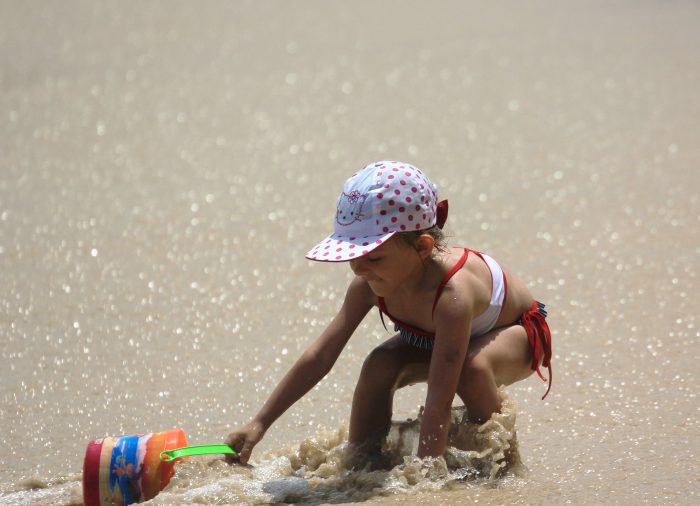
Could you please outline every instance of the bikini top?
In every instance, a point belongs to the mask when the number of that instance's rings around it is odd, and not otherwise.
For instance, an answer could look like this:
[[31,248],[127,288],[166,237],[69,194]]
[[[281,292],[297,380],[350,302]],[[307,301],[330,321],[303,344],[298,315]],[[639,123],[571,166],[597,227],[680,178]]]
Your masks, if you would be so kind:
[[[492,329],[497,321],[507,296],[507,283],[504,272],[500,266],[493,258],[476,251],[464,248],[464,252],[456,263],[442,279],[437,289],[432,309],[433,316],[439,299],[447,283],[463,266],[467,261],[469,253],[472,252],[482,259],[487,265],[491,273],[492,281],[492,291],[490,305],[485,311],[472,320],[471,336],[475,337],[484,334]],[[386,328],[383,317],[385,313],[395,325],[397,330],[409,337],[435,339],[435,333],[426,331],[406,323],[391,315],[388,311],[383,297],[378,297],[378,305],[382,322]]]

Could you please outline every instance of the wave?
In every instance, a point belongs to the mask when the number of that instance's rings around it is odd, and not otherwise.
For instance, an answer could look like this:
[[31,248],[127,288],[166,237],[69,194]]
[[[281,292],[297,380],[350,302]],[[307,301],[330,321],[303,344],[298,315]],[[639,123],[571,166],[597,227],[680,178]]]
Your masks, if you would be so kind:
[[[524,475],[525,470],[520,457],[515,428],[516,406],[501,388],[502,409],[483,425],[468,423],[465,407],[453,408],[447,450],[444,457],[420,459],[415,457],[422,419],[422,408],[414,419],[394,421],[379,455],[370,456],[354,454],[347,446],[347,426],[331,431],[321,432],[304,440],[295,448],[262,454],[251,466],[228,465],[222,459],[199,458],[182,461],[176,466],[176,472],[169,485],[155,498],[143,504],[150,505],[196,504],[249,505],[288,503],[309,505],[364,501],[371,498],[405,493],[450,491],[460,487],[494,485],[511,477],[516,479]],[[19,483],[14,492],[0,497],[0,503],[15,506],[27,504],[82,505],[80,477],[74,475],[65,479],[48,482],[35,478]]]
[[167,488],[147,504],[155,505],[178,504],[268,504],[287,503],[313,505],[327,503],[357,502],[380,496],[427,491],[448,491],[461,486],[494,484],[509,477],[523,477],[525,470],[519,454],[515,427],[516,407],[501,388],[502,411],[482,425],[468,423],[464,407],[454,408],[445,457],[420,459],[415,457],[422,418],[422,409],[414,419],[393,422],[381,452],[381,459],[369,458],[363,463],[347,447],[347,427],[320,433],[301,442],[299,447],[280,452],[267,452],[255,465],[230,467],[221,460],[191,460],[178,466],[175,476]]

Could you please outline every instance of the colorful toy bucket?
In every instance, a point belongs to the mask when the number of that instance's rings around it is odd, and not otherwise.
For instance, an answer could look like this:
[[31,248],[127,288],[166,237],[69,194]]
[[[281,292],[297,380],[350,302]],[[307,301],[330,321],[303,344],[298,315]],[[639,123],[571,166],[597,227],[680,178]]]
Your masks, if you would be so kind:
[[168,484],[174,473],[174,462],[162,460],[160,456],[161,452],[187,446],[187,439],[183,429],[173,429],[160,432],[134,436],[109,437],[90,441],[87,447],[83,468],[83,498],[85,506],[123,506],[153,498]]

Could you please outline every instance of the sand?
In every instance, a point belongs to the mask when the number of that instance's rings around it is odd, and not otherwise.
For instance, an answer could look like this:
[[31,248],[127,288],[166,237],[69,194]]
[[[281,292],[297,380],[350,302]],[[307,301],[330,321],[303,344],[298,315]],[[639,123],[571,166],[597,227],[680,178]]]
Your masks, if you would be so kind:
[[[158,502],[171,503],[367,502],[371,504],[697,504],[700,500],[697,358],[700,354],[696,296],[700,247],[700,57],[700,6],[692,2],[331,2],[27,2],[4,0],[0,5],[0,504],[79,504],[82,458],[89,439],[183,427],[194,445],[218,441],[254,414],[278,380],[335,313],[351,275],[347,266],[316,264],[303,259],[307,250],[331,231],[335,201],[345,178],[372,160],[405,159],[427,171],[450,203],[449,242],[488,252],[526,280],[538,299],[547,302],[554,336],[554,386],[547,400],[536,376],[507,389],[516,409],[515,429],[523,470],[492,479],[461,480],[408,464],[381,475],[346,476],[336,467],[323,476],[293,467],[304,440],[331,461],[342,444],[355,382],[365,355],[388,336],[374,313],[367,318],[328,377],[277,422],[254,455],[256,471],[233,470],[217,460],[188,463]],[[426,393],[420,385],[397,394],[395,418],[415,417]]]

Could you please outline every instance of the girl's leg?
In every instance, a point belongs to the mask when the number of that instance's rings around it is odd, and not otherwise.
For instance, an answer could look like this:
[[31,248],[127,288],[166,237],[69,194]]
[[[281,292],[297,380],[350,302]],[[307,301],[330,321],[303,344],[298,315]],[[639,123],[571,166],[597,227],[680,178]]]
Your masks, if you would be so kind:
[[531,366],[531,352],[526,332],[519,324],[494,330],[471,340],[468,355],[460,377],[457,392],[467,408],[470,421],[482,423],[489,419],[492,414],[500,411],[500,399],[497,391],[499,385],[508,385],[526,378],[532,374]]
[[[408,385],[427,381],[430,363],[430,352],[405,343],[399,336],[394,336],[371,352],[365,361],[354,393],[350,424],[349,442],[353,445],[371,446],[370,442],[379,445],[388,432],[391,422],[393,398],[395,391]],[[523,327],[518,324],[494,330],[477,338],[472,338],[456,392],[465,404],[471,421],[483,422],[489,419],[493,413],[500,411],[500,401],[497,390],[499,385],[508,385],[526,378],[534,372],[530,369],[531,352],[527,336]]]
[[426,380],[430,357],[429,352],[407,344],[398,335],[391,338],[373,350],[365,360],[354,394],[350,420],[349,443],[367,450],[377,449],[390,428],[394,393],[398,389],[409,384]]

